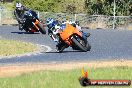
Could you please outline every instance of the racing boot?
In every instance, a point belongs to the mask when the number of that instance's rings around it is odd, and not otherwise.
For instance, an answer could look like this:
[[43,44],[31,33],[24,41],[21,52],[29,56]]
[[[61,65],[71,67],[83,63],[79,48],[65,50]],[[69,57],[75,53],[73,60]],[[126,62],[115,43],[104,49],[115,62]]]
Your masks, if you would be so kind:
[[23,30],[23,25],[21,24],[19,24],[19,30],[23,31],[21,30]]

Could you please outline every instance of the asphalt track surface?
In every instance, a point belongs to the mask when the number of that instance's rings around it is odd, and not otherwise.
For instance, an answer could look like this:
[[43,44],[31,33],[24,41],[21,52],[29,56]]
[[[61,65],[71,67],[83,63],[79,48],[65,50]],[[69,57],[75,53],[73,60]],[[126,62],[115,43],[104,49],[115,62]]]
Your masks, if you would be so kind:
[[[0,26],[0,40],[1,38],[1,37],[6,39],[17,40],[22,41],[31,42],[35,44],[45,45],[51,47],[52,51],[48,52],[42,52],[41,54],[28,56],[17,57],[0,59],[0,65],[9,64],[28,63],[52,63],[56,62],[56,63],[76,61],[92,61],[107,60],[126,59],[127,59],[131,60],[132,54],[132,31],[128,30],[100,30],[102,29],[94,30],[84,29],[85,32],[90,32],[91,34],[90,38],[88,39],[90,44],[92,45],[91,51],[85,52],[81,52],[73,50],[70,48],[65,49],[63,53],[57,53],[55,47],[56,43],[54,43],[50,37],[47,34],[45,35],[40,34],[42,33],[28,34],[23,31],[18,30],[18,27],[14,26]],[[2,47],[1,45],[0,47]]]

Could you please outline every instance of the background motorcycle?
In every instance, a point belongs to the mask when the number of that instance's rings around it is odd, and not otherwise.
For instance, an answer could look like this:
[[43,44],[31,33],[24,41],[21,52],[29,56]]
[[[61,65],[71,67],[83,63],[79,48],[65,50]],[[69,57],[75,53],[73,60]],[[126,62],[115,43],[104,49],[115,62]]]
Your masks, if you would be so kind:
[[87,42],[85,41],[84,40],[82,36],[82,33],[77,29],[71,25],[70,24],[66,24],[66,28],[63,30],[58,32],[57,35],[59,39],[58,38],[59,42],[58,40],[58,45],[56,47],[59,52],[62,52],[64,49],[69,47],[69,46],[73,48],[75,50],[80,50],[85,52],[90,51],[91,47],[88,42],[87,40]]
[[46,31],[44,27],[43,26],[43,25],[39,20],[36,13],[34,11],[30,10],[28,11],[26,11],[24,15],[24,20],[23,29],[27,32],[34,33],[35,32],[39,32],[39,30],[42,34],[46,34]]

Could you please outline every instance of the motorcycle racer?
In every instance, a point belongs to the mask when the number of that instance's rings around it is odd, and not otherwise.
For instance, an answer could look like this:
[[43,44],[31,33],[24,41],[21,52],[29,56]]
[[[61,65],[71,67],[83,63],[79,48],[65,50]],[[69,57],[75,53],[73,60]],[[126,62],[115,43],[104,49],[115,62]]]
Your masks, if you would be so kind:
[[39,20],[37,16],[36,12],[24,6],[19,2],[17,2],[16,5],[16,9],[14,10],[14,14],[16,18],[17,22],[18,20],[19,26],[19,30],[21,30],[25,29],[25,31],[28,31],[28,27],[27,29],[26,25],[24,25],[25,23],[25,19],[26,21],[25,16],[25,15],[29,13],[29,11],[32,11],[33,14],[35,14],[37,19]]
[[[46,22],[48,29],[48,34],[56,43],[58,41],[56,37],[55,29],[60,29],[59,27],[59,23],[55,20],[52,18],[48,18],[46,21]],[[58,27],[59,28],[57,28],[57,27]]]
[[[56,36],[56,34],[60,31],[64,30],[66,27],[66,23],[69,23],[70,24],[79,30],[82,34],[83,40],[84,38],[85,43],[87,43],[87,39],[90,35],[90,33],[87,33],[83,32],[79,24],[79,22],[67,22],[69,21],[65,22],[63,21],[61,24],[57,23],[59,22],[53,19],[54,18],[51,18],[47,19],[46,23],[47,21],[48,33],[52,39],[56,42],[58,42],[59,41]],[[58,49],[60,49],[62,48],[58,46],[62,44],[57,44]]]
[[25,11],[28,11],[29,9],[25,7],[19,2],[17,2],[16,5],[16,9],[14,11],[14,15],[15,15],[17,22],[18,20],[19,26],[19,30],[23,30],[24,16]]

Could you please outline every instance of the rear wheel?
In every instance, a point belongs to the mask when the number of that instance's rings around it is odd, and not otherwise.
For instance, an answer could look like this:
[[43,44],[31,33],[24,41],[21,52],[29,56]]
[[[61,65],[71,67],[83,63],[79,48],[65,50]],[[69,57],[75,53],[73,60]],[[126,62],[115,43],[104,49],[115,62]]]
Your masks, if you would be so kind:
[[27,31],[31,34],[34,34],[35,31],[31,30]]
[[56,46],[56,48],[59,53],[63,52],[63,50],[67,47],[63,46]]
[[81,50],[85,52],[87,52],[88,51],[87,46],[84,42],[83,40],[78,37],[79,39],[79,40],[74,37],[72,39],[73,43],[74,41],[75,46],[76,46]]
[[40,31],[42,34],[46,34],[46,30],[45,29],[41,23],[38,23],[37,26],[38,26]]
[[59,53],[63,52],[64,49],[68,47],[68,46],[65,42],[61,42],[61,40],[56,46],[56,48]]

